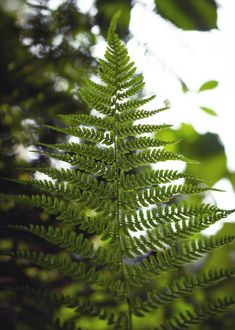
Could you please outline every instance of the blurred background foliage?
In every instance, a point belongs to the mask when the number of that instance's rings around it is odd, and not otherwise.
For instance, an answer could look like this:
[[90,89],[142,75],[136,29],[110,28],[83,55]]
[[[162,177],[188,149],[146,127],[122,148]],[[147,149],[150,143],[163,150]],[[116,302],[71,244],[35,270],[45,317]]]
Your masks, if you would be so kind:
[[207,31],[217,27],[216,20],[217,22],[217,3],[213,0],[190,0],[186,1],[182,0],[155,0],[156,5],[156,9],[159,14],[166,19],[170,21],[178,27],[187,30],[192,30]]
[[[1,147],[0,164],[0,178],[24,178],[31,175],[17,169],[22,167],[43,165],[47,160],[34,153],[29,153],[30,149],[38,150],[37,142],[53,143],[62,140],[61,136],[44,128],[42,124],[57,124],[56,114],[88,111],[77,97],[77,92],[82,84],[96,72],[97,62],[92,55],[92,49],[100,35],[106,36],[107,27],[114,12],[121,8],[123,13],[119,25],[119,33],[124,40],[130,38],[128,28],[131,12],[136,1],[125,0],[117,1],[95,0],[88,11],[83,11],[78,0],[58,1],[58,5],[54,7],[50,6],[50,0],[0,0],[0,75],[1,79],[0,96],[0,143]],[[21,260],[0,258],[0,284],[2,289],[0,295],[0,323],[3,330],[18,330],[42,329],[43,317],[58,315],[63,319],[74,319],[74,312],[67,308],[60,308],[51,302],[38,301],[36,297],[28,296],[20,292],[14,293],[3,289],[8,285],[31,283],[35,287],[47,287],[63,293],[82,294],[102,303],[102,296],[82,284],[63,279],[55,272],[46,272]],[[228,178],[235,187],[235,176],[227,170],[224,148],[218,136],[209,132],[203,135],[198,134],[192,126],[183,123],[178,130],[169,130],[164,132],[164,139],[180,139],[184,141],[174,145],[174,150],[201,162],[201,166],[188,166],[187,171],[208,181],[209,185],[213,185],[222,178]],[[1,215],[0,249],[11,249],[28,246],[45,252],[62,253],[54,248],[27,234],[13,231],[6,225],[17,223],[53,223],[53,218],[42,211],[17,206],[1,197],[0,211]],[[215,0],[155,0],[156,12],[181,29],[207,31],[216,27],[217,7]],[[148,317],[147,321],[135,321],[136,329],[146,329],[156,323],[156,319],[164,321],[172,311],[177,311],[197,301],[205,301],[211,296],[235,293],[234,283],[229,281],[223,286],[219,285],[215,290],[199,291],[190,301],[186,298]],[[235,263],[234,244],[209,256],[195,265],[186,267],[181,273],[199,272],[213,266],[230,267]],[[203,329],[210,330],[235,329],[235,316],[232,310],[225,317],[218,317],[203,324]],[[1,193],[28,193],[30,188],[1,180]],[[235,232],[235,224],[226,222],[218,234]],[[104,321],[97,321],[92,327],[96,329],[106,329]],[[88,318],[79,323],[89,329],[90,319]],[[170,275],[166,276],[158,286],[162,288]],[[187,86],[182,82],[182,91],[187,93]],[[40,322],[35,321],[37,314]],[[31,313],[35,318],[30,318]]]

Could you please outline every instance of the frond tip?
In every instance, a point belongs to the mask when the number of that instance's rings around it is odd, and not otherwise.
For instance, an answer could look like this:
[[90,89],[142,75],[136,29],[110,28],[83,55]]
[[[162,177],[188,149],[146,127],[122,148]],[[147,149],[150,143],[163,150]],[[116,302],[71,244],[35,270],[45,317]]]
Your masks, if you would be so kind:
[[110,41],[112,38],[115,32],[117,25],[119,19],[121,15],[121,10],[118,10],[114,15],[112,19],[108,30],[107,41],[107,42],[111,42]]

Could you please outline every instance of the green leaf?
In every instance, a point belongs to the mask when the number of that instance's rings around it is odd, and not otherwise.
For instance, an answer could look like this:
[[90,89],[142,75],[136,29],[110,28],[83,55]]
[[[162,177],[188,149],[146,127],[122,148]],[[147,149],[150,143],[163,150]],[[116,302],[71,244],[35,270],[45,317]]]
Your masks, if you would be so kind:
[[217,14],[217,3],[213,0],[176,0],[155,0],[156,7],[157,13],[161,15],[164,18],[170,21],[178,27],[187,30],[192,30],[207,31],[211,29],[216,28]]
[[212,116],[217,116],[217,113],[213,110],[209,108],[201,106],[200,105],[200,109],[207,113],[208,114]]
[[212,89],[216,88],[218,85],[218,81],[214,80],[209,80],[211,81],[208,81],[202,84],[199,89],[199,92]]
[[189,88],[188,87],[184,81],[180,79],[181,86],[183,94],[184,93],[185,93],[189,92]]

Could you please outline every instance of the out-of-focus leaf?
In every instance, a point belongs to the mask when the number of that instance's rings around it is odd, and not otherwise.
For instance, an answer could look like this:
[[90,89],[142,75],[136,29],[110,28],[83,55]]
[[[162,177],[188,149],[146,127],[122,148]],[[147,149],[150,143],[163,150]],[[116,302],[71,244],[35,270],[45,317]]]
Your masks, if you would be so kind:
[[217,27],[216,23],[217,19],[217,3],[213,0],[155,0],[157,12],[163,17],[167,19],[180,28],[187,30],[192,30],[207,31]]
[[165,99],[164,102],[165,107],[170,107],[171,105],[169,99]]
[[216,88],[218,85],[218,81],[214,80],[209,80],[211,81],[208,81],[202,84],[200,88],[199,87],[199,92],[206,90],[208,90]]
[[199,108],[208,114],[213,116],[217,116],[217,114],[214,110],[207,107],[199,106],[201,107]]
[[[228,268],[233,267],[234,263],[235,254],[234,250],[235,246],[235,242],[234,242],[219,250],[215,252],[212,252],[210,256],[206,262],[203,268],[203,271],[206,271],[210,269],[214,269],[219,266],[219,267],[224,268]],[[235,231],[235,223],[231,223],[225,222],[220,230],[216,233],[216,237],[224,237],[224,236],[233,234]],[[235,287],[233,284],[233,292],[235,295]]]
[[[230,235],[235,232],[235,223],[233,223],[225,222],[223,226],[219,232],[218,231],[217,235],[222,237],[223,236]],[[235,241],[231,246],[229,247],[235,246]]]
[[188,169],[190,173],[190,174],[201,177],[203,179],[205,179],[208,185],[212,186],[226,174],[226,158],[224,154],[225,153],[217,153],[219,154],[212,155],[208,157],[203,158],[199,166],[196,166],[188,165]]
[[183,94],[184,93],[185,93],[189,92],[189,88],[188,87],[184,81],[180,79],[181,86]]
[[194,176],[199,177],[206,180],[207,185],[213,185],[223,177],[228,177],[228,172],[226,164],[227,162],[225,153],[224,148],[219,139],[218,135],[211,133],[207,133],[202,135],[196,132],[196,130],[190,125],[186,124],[182,124],[180,128],[176,131],[169,129],[163,132],[158,132],[158,138],[162,139],[164,138],[167,140],[181,140],[184,142],[177,143],[167,147],[167,150],[177,152],[181,154],[187,155],[188,158],[197,160],[201,164],[196,166],[191,164],[187,164],[187,171]]

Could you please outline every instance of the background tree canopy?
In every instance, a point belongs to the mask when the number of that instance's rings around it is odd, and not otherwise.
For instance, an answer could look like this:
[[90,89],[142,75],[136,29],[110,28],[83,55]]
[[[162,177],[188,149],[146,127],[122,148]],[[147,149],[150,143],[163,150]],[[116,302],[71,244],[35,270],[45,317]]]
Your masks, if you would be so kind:
[[[40,150],[39,142],[54,143],[63,139],[58,134],[45,128],[42,124],[58,124],[57,115],[87,112],[77,96],[77,92],[87,79],[93,75],[97,68],[97,63],[93,56],[93,47],[106,33],[111,18],[118,9],[122,10],[118,33],[125,41],[131,37],[128,30],[131,14],[135,1],[124,0],[120,1],[95,0],[88,11],[83,10],[82,1],[71,0],[58,2],[57,6],[52,6],[51,1],[43,0],[6,0],[0,2],[0,43],[1,47],[0,66],[1,85],[0,92],[0,141],[1,145],[0,164],[1,178],[15,178],[24,179],[25,175],[18,168],[44,164],[47,160],[41,155],[29,152],[29,150]],[[209,132],[201,136],[191,125],[183,123],[178,130],[172,129],[164,132],[164,137],[169,140],[182,139],[182,142],[174,145],[174,150],[200,162],[200,166],[188,165],[187,172],[206,179],[211,186],[222,178],[227,178],[235,186],[235,175],[228,170],[224,148],[218,136]],[[217,27],[217,3],[213,0],[155,0],[155,11],[176,26],[184,30],[208,31]],[[0,262],[1,287],[18,283],[30,283],[36,286],[42,284],[46,287],[58,288],[65,293],[76,292],[78,284],[61,279],[56,272],[47,273],[16,259],[10,261],[2,256]],[[39,223],[44,222],[53,223],[54,219],[41,210],[31,210],[17,206],[1,197],[0,202],[1,222],[0,249],[14,249],[27,243],[23,243],[25,234],[9,229],[6,225],[32,222]],[[36,307],[29,298],[25,298],[19,291],[16,295],[2,289],[0,293],[0,312],[1,324],[5,330],[17,329],[22,330],[32,329],[41,330],[41,324],[37,323],[31,329],[22,318],[15,320],[12,316],[17,309],[28,310],[34,309],[37,314],[46,307],[39,302]],[[200,270],[207,270],[212,264],[224,267],[234,266],[235,262],[234,244],[210,256],[196,265]],[[224,317],[217,317],[213,323],[208,321],[204,323],[203,329],[235,329],[235,314],[232,310]],[[26,193],[29,188],[1,179],[1,192],[14,193]],[[73,319],[73,313],[67,309],[59,310],[56,305],[45,306],[50,309],[53,315],[59,315],[63,319]],[[225,223],[218,234],[235,232],[235,223]],[[214,291],[210,290],[198,292],[198,299],[202,301],[214,295]],[[229,281],[221,293],[235,294],[234,282]],[[168,308],[177,310],[189,304],[186,299]],[[39,240],[32,237],[28,241],[29,247],[41,246]],[[43,245],[44,252],[50,252],[53,248],[49,245]],[[93,328],[102,329],[103,324],[101,320]],[[159,318],[166,319],[169,311],[165,311]],[[187,93],[188,88],[182,81],[182,90]],[[84,295],[93,296],[85,286]],[[204,107],[204,111],[213,115],[213,111]],[[194,272],[189,266],[184,272]],[[149,318],[149,324],[154,324],[154,319]],[[201,88],[207,89],[208,85]]]

